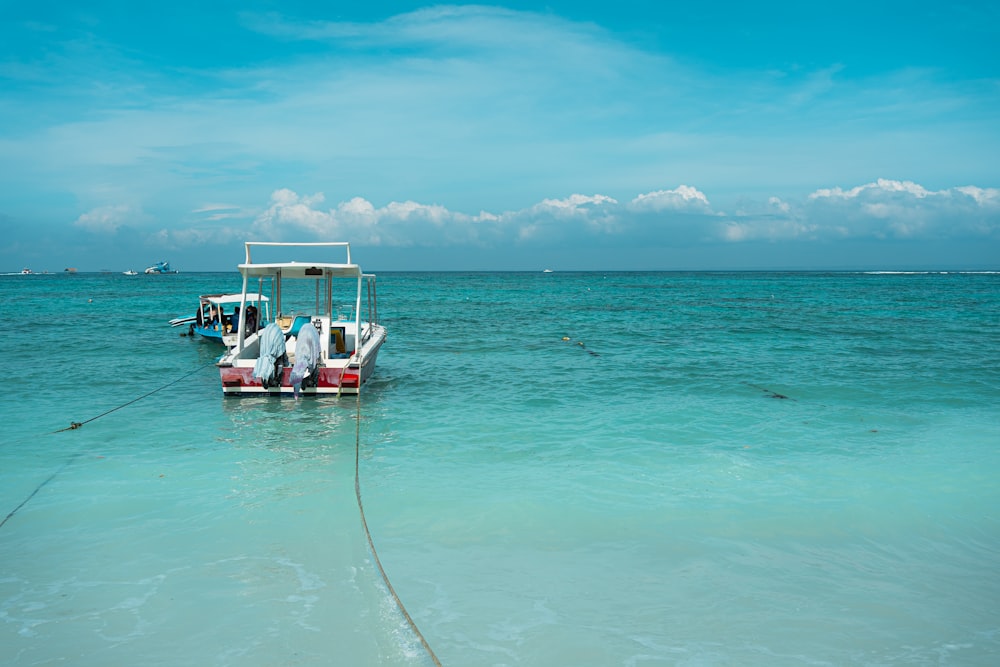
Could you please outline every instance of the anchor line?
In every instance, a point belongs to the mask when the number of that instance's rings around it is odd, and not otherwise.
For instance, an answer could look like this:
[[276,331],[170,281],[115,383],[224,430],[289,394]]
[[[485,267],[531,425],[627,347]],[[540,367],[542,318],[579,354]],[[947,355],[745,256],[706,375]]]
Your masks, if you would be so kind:
[[55,433],[77,429],[88,423],[135,403],[173,385],[216,363],[213,361],[202,366],[145,394],[113,408],[103,413],[82,422],[73,422],[67,427],[53,432]]
[[9,512],[6,516],[0,523],[0,528],[4,525],[46,485],[64,469],[76,458],[81,455],[78,453],[63,463],[61,467],[50,475],[37,486],[19,505]]
[[[162,390],[202,370],[216,362],[210,362],[146,394],[82,422],[71,422],[70,426],[53,432],[57,433],[81,428],[85,424],[137,402]],[[66,460],[59,468],[40,483],[35,488],[24,500],[6,515],[0,523],[0,528],[32,499],[38,492],[82,454],[82,452],[78,452]]]
[[360,425],[361,421],[360,382],[357,395],[355,458],[355,490],[361,521],[368,544],[374,560],[381,577],[399,610],[433,662],[438,667],[442,667],[441,663],[401,601],[390,582],[388,576],[381,563],[368,527],[365,515],[360,487]]
[[769,398],[780,399],[786,399],[795,401],[797,400],[790,397],[771,390],[757,385],[746,382],[744,382],[745,385],[759,390],[767,394]]

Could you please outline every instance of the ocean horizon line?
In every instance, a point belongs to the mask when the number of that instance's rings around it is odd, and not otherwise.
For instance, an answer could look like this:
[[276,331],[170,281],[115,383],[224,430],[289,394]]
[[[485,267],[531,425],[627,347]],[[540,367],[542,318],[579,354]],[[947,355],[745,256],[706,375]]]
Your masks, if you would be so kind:
[[[604,269],[376,269],[365,272],[387,274],[398,273],[412,274],[416,273],[437,274],[530,274],[534,273],[555,274],[633,274],[638,273],[655,274],[732,274],[736,273],[757,274],[859,274],[882,275],[937,275],[956,274],[987,275],[1000,274],[1000,269],[976,268],[920,268],[908,269],[850,268],[725,268],[703,269],[638,269],[608,268]],[[0,272],[1,276],[126,275],[123,271],[107,269],[83,271],[85,270],[66,270],[57,271],[41,270],[26,274],[21,271]],[[216,269],[180,270],[167,276],[202,274],[239,274],[239,270],[235,269]],[[135,277],[149,274],[137,273]],[[159,274],[151,274],[162,278]]]

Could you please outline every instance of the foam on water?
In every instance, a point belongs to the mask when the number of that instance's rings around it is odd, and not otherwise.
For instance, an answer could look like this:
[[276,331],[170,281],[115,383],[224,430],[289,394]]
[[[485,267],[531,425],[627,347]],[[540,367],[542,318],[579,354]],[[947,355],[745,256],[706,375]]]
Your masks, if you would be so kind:
[[[361,485],[369,527],[393,586],[444,665],[693,665],[994,664],[1000,655],[1000,580],[997,576],[1000,443],[1000,280],[989,274],[390,274],[379,277],[380,312],[390,336],[361,404]],[[223,665],[428,664],[428,657],[396,608],[370,559],[354,494],[355,400],[223,399],[212,362],[220,350],[177,335],[165,322],[190,310],[197,294],[234,288],[233,273],[173,276],[39,276],[2,278],[4,320],[27,322],[26,328],[0,332],[0,349],[18,359],[16,399],[5,401],[0,469],[0,514],[20,508],[0,529],[0,646],[11,665],[204,664]],[[55,432],[100,415],[77,430]]]

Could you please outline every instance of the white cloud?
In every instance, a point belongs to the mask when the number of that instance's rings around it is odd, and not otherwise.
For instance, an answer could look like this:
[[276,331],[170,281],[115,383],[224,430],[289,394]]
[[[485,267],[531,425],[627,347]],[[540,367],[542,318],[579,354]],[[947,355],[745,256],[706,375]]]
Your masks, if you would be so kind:
[[616,200],[608,196],[595,194],[591,196],[579,194],[574,194],[564,199],[546,199],[531,208],[534,213],[543,215],[547,214],[557,217],[586,217],[602,206],[618,204]]
[[131,222],[135,222],[137,218],[142,217],[141,214],[128,205],[120,204],[103,206],[93,209],[81,215],[74,221],[74,225],[92,232],[101,233],[114,233],[121,227]]
[[326,200],[322,192],[309,196],[301,196],[287,188],[273,192],[269,208],[258,216],[252,226],[255,232],[266,238],[289,238],[303,234],[326,238],[349,238],[360,244],[397,246],[430,245],[440,242],[454,243],[473,240],[463,231],[476,218],[460,213],[453,212],[440,205],[427,205],[412,201],[392,202],[383,207],[377,208],[365,198],[355,197],[331,209],[321,210],[316,208]]
[[903,193],[911,195],[917,198],[923,198],[933,194],[921,186],[910,181],[900,181],[885,179],[879,179],[874,182],[852,188],[845,191],[838,187],[830,189],[820,189],[809,195],[809,199],[852,199],[868,197],[875,197],[892,194]]
[[790,205],[779,198],[773,196],[768,199],[768,204],[772,207],[778,211],[782,213],[788,213],[790,210]]
[[629,203],[629,209],[636,211],[659,211],[672,210],[707,211],[711,208],[707,197],[696,188],[685,185],[681,185],[673,190],[661,190],[639,195]]
[[[966,186],[933,191],[911,181],[880,180],[859,186],[816,190],[803,201],[788,201],[772,196],[756,203],[746,200],[735,215],[714,210],[702,190],[686,185],[639,194],[625,203],[605,194],[574,194],[561,198],[547,198],[521,209],[469,215],[438,204],[426,204],[411,200],[393,201],[379,207],[363,197],[354,197],[330,206],[322,192],[305,196],[285,187],[274,191],[267,207],[246,227],[203,223],[152,233],[149,242],[166,248],[195,247],[243,240],[249,236],[264,240],[347,239],[360,246],[453,248],[572,247],[611,245],[619,247],[675,247],[707,242],[736,244],[752,242],[824,242],[846,240],[890,240],[933,241],[944,239],[1000,240],[1000,189]],[[78,218],[75,225],[96,233],[114,234],[120,227],[143,217],[127,205],[111,205],[93,209]],[[224,204],[207,204],[196,211],[215,223],[238,208]]]
[[821,229],[838,229],[844,236],[886,239],[933,239],[986,236],[993,237],[1000,235],[1000,190],[968,186],[932,191],[912,181],[879,180],[845,190],[838,188],[816,190],[809,197],[798,215],[813,222]]
[[994,188],[989,188],[985,189],[973,186],[962,186],[954,189],[957,191],[974,199],[977,204],[988,207],[1000,207],[1000,189]]
[[317,210],[313,207],[324,202],[324,195],[320,193],[310,196],[301,196],[289,189],[278,189],[271,194],[271,206],[254,221],[255,230],[269,236],[281,237],[283,230],[291,228],[304,230],[314,234],[322,234],[329,231],[336,237],[335,221],[330,213]]
[[574,194],[563,198],[549,198],[520,210],[471,215],[413,201],[391,202],[379,208],[360,196],[323,210],[324,195],[301,196],[287,188],[273,192],[271,206],[254,221],[254,232],[268,238],[312,237],[349,238],[361,244],[393,246],[437,246],[582,243],[602,243],[602,239],[639,244],[680,244],[704,241],[726,242],[861,239],[930,239],[948,237],[1000,237],[1000,191],[969,186],[932,192],[914,182],[883,180],[847,189],[819,189],[799,204],[774,197],[742,208],[735,216],[713,210],[706,195],[695,187],[685,185],[638,195],[624,205],[611,196]]
[[210,222],[238,219],[245,219],[249,215],[247,211],[236,205],[217,203],[213,203],[204,205],[193,210],[192,213],[201,216],[206,220]]
[[845,189],[840,187],[819,189],[810,194],[804,202],[797,204],[770,197],[767,205],[756,211],[745,211],[737,216],[730,216],[720,228],[722,238],[731,242],[752,241],[875,239],[880,240],[931,240],[973,238],[1000,238],[1000,190],[967,186],[935,191],[911,181],[880,179],[873,182]]

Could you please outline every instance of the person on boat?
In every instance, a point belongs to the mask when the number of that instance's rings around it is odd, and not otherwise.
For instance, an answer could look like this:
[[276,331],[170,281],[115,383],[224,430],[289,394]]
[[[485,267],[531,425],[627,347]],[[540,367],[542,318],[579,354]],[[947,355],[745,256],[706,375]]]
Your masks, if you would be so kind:
[[233,333],[237,333],[239,324],[240,309],[239,305],[234,307],[234,312],[231,317],[231,326],[230,331]]
[[245,321],[245,331],[247,335],[255,333],[258,325],[257,316],[257,308],[252,305],[248,305],[246,310]]

